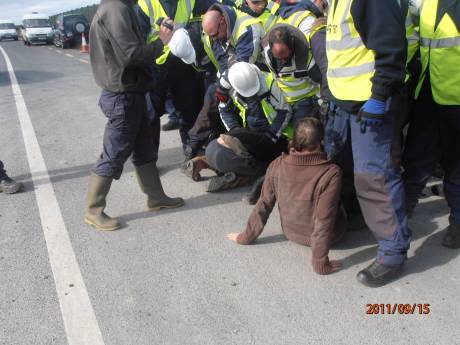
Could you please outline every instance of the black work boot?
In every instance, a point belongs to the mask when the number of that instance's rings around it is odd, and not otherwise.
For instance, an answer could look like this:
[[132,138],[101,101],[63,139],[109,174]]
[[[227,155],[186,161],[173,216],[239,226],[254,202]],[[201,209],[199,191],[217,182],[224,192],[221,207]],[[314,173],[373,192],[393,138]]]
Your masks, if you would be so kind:
[[120,223],[103,212],[106,206],[106,197],[110,189],[112,181],[112,178],[95,175],[93,172],[90,177],[87,199],[87,208],[85,216],[85,222],[90,225],[96,228],[97,230],[110,231],[116,230],[120,228]]
[[211,178],[208,183],[206,189],[207,192],[216,192],[230,189],[246,185],[249,181],[249,177],[245,176],[239,176],[232,172],[228,172],[223,175]]
[[151,162],[144,165],[135,167],[136,176],[141,190],[148,196],[147,205],[149,211],[156,211],[165,208],[176,208],[184,205],[184,200],[178,197],[174,198],[168,197],[164,192],[155,162]]
[[379,287],[385,285],[391,281],[397,278],[402,272],[403,264],[395,265],[386,265],[382,264],[375,260],[371,265],[364,269],[360,271],[357,275],[357,280],[364,285],[371,287]]
[[456,249],[460,248],[460,225],[458,224],[451,224],[447,227],[447,231],[442,241],[442,245],[447,248]]
[[242,201],[247,204],[252,205],[256,204],[261,194],[262,189],[265,177],[265,175],[263,175],[255,180],[249,192],[243,196]]
[[23,184],[19,182],[14,181],[14,180],[7,176],[5,178],[0,181],[0,192],[2,192],[6,194],[13,194],[18,192],[23,188]]
[[169,131],[179,129],[179,122],[174,120],[169,120],[167,123],[162,126],[162,130],[165,131]]

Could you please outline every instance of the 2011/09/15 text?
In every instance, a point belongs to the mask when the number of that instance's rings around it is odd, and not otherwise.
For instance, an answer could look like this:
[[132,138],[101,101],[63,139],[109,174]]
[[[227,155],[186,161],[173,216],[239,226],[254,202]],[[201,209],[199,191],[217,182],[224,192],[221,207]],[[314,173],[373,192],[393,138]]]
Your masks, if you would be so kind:
[[366,304],[366,314],[372,315],[395,314],[411,315],[413,314],[426,315],[430,314],[430,304],[416,304],[418,303],[410,304],[405,304],[396,303],[392,304]]

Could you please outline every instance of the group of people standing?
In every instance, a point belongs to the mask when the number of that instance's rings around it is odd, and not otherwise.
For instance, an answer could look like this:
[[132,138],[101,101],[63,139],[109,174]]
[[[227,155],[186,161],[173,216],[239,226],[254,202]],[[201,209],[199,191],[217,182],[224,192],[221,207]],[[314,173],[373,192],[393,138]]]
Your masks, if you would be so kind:
[[91,175],[85,221],[100,230],[116,230],[120,222],[104,213],[105,201],[113,179],[119,179],[126,160],[131,156],[140,187],[147,196],[147,207],[151,211],[185,205],[183,199],[168,197],[163,190],[156,166],[160,133],[160,120],[169,96],[180,117],[179,129],[185,160],[181,170],[195,181],[201,180],[201,170],[210,169],[216,173],[205,185],[209,193],[249,184],[253,185],[243,200],[255,206],[244,232],[229,234],[228,238],[240,244],[249,244],[260,235],[271,211],[277,201],[284,233],[292,241],[312,247],[312,267],[318,274],[329,274],[341,268],[340,262],[328,258],[329,249],[347,230],[368,227],[378,240],[377,257],[373,263],[358,273],[358,282],[371,287],[382,286],[401,275],[411,240],[408,219],[413,213],[423,189],[438,164],[442,166],[445,195],[450,211],[449,223],[441,245],[460,249],[460,63],[460,0],[292,0],[102,0],[91,26],[91,64],[97,84],[103,89],[99,105],[108,119],[104,135],[103,151]]

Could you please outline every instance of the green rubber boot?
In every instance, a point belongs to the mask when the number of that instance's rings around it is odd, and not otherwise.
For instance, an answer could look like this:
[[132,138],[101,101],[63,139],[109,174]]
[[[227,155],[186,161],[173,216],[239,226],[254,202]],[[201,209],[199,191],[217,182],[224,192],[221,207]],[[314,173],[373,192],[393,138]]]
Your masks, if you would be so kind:
[[147,207],[149,211],[156,211],[165,208],[174,208],[184,206],[184,200],[181,198],[169,198],[164,192],[155,162],[151,162],[144,165],[135,167],[136,176],[141,190],[148,196],[147,203]]
[[112,178],[104,177],[92,173],[90,176],[90,180],[87,198],[87,208],[85,216],[85,222],[98,230],[109,231],[120,229],[120,223],[103,212],[106,206],[106,197],[110,189],[112,181]]

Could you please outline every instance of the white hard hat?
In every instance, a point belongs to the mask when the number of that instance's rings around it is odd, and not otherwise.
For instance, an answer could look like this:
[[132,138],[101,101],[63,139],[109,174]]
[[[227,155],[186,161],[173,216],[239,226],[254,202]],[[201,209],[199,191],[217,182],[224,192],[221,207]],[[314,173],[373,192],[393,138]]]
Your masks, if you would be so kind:
[[246,62],[237,62],[229,68],[228,77],[229,81],[234,90],[239,94],[244,97],[249,97],[253,96],[259,92],[260,87],[259,74],[259,70],[256,66]]
[[172,37],[168,45],[172,54],[182,59],[186,64],[190,64],[194,63],[196,59],[196,55],[188,33],[184,28],[179,28],[174,32]]

